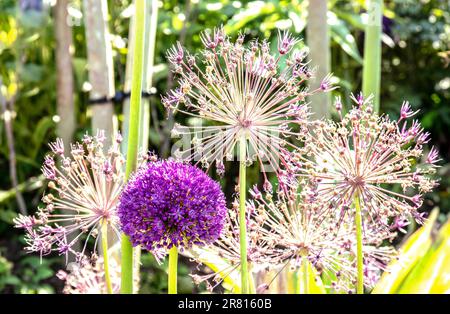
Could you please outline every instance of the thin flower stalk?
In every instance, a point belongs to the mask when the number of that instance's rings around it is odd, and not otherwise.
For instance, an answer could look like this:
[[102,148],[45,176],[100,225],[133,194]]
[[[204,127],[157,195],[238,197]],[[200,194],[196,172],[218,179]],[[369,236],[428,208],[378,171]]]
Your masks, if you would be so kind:
[[[135,27],[134,25],[135,34],[133,52],[133,63],[132,67],[133,71],[132,84],[130,101],[129,131],[127,145],[126,181],[128,180],[132,172],[136,170],[138,157],[140,120],[141,108],[141,102],[143,74],[144,37],[146,16],[145,11],[145,0],[137,0],[135,3]],[[133,248],[131,242],[126,234],[122,234],[121,241],[121,256],[122,267],[121,278],[121,292],[125,294],[129,294],[133,293]]]
[[[241,258],[242,254],[240,242],[240,234],[241,225],[239,212],[240,210],[240,201],[236,199],[233,203],[232,208],[228,209],[224,227],[220,236],[215,242],[210,245],[203,247],[194,246],[191,250],[184,253],[198,263],[199,267],[210,263],[210,259],[222,261],[219,266],[210,273],[205,275],[201,275],[195,274],[191,275],[195,283],[206,282],[208,291],[212,291],[225,280],[229,278],[242,280],[241,276],[242,260]],[[255,214],[254,208],[251,204],[247,203],[246,209],[246,219],[245,221],[247,233],[247,251],[245,256],[247,256],[248,280],[249,293],[253,293],[259,288],[254,285],[252,274],[270,267],[270,264],[265,262],[263,253],[265,245],[258,232],[258,221],[252,218]],[[238,288],[242,289],[242,282]]]

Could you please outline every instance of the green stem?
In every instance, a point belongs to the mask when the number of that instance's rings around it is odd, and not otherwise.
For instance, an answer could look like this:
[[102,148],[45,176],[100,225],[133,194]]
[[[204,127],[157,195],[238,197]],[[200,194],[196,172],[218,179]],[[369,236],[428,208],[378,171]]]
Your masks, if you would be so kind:
[[308,294],[309,292],[309,288],[308,290],[309,285],[308,270],[308,261],[306,257],[303,257],[302,260],[302,272],[303,288],[303,292],[304,294]]
[[105,276],[105,279],[107,291],[108,294],[112,294],[113,291],[112,286],[109,268],[109,264],[108,245],[108,232],[107,223],[103,220],[101,227],[101,236],[103,255],[103,260]]
[[252,267],[251,263],[248,263],[248,272],[249,276],[248,279],[249,293],[252,294],[256,294],[255,279],[252,275],[251,277],[252,271]]
[[240,140],[240,145],[239,149],[240,155],[239,182],[240,192],[239,213],[240,235],[240,245],[241,267],[241,293],[245,294],[249,293],[248,273],[247,252],[247,240],[246,203],[246,148],[247,142],[245,136],[242,136]]
[[309,292],[309,288],[308,290],[309,285],[308,268],[308,262],[306,257],[302,257],[301,266],[293,272],[293,282],[294,294],[308,294]]
[[178,251],[176,246],[172,246],[172,247],[169,251],[169,260],[168,281],[168,293],[171,294],[177,294],[177,273],[178,255]]
[[366,97],[372,94],[374,97],[374,109],[377,113],[379,111],[381,68],[381,48],[382,22],[383,0],[369,0],[367,8],[368,12],[368,19],[365,31],[364,51],[363,74],[363,95]]
[[294,270],[292,274],[293,286],[293,293],[296,294],[300,294],[301,292],[300,286],[299,277],[300,270],[298,269],[296,270]]
[[[133,71],[132,84],[130,100],[130,108],[129,125],[127,153],[126,172],[127,181],[132,172],[136,169],[139,140],[140,111],[143,73],[143,61],[144,39],[145,17],[145,0],[135,0],[135,37],[133,51]],[[128,236],[122,233],[121,240],[122,265],[121,280],[121,293],[125,293],[129,294],[133,293],[133,248]]]
[[364,294],[364,276],[362,242],[362,217],[361,213],[359,196],[360,195],[356,194],[354,199],[355,209],[355,223],[356,227],[357,261],[357,294]]

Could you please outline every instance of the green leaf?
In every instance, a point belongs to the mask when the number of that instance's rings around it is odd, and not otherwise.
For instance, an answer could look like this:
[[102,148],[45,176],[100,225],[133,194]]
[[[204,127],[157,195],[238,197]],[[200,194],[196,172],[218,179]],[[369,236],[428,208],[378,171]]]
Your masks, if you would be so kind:
[[438,239],[434,245],[414,268],[408,276],[400,288],[399,293],[418,294],[445,293],[450,290],[450,220],[442,228]]
[[38,268],[35,276],[33,279],[37,282],[47,279],[53,276],[54,275],[54,271],[52,269],[45,267],[41,267],[39,268]]
[[331,12],[328,12],[328,24],[330,28],[330,33],[331,39],[335,41],[346,53],[362,65],[363,60],[358,50],[354,36],[350,33],[349,29],[343,21],[339,20],[335,14]]
[[228,34],[236,32],[244,28],[246,24],[261,16],[270,14],[274,13],[276,8],[274,4],[270,2],[258,1],[255,1],[248,3],[246,8],[235,15],[233,17],[225,26],[225,30]]
[[240,285],[241,282],[239,268],[233,266],[224,259],[218,256],[210,250],[206,248],[200,248],[196,247],[191,250],[191,253],[201,262],[210,268],[214,272],[223,280],[222,284],[224,288],[235,293],[240,293],[241,290]]
[[[321,279],[316,270],[309,261],[306,261],[306,266],[304,259],[300,268],[294,272],[288,272],[288,292],[292,293],[307,294],[326,294],[326,290]],[[304,276],[306,272],[306,277]]]
[[31,63],[28,63],[23,66],[20,77],[23,82],[32,83],[37,83],[41,81],[43,76],[44,71],[44,67],[40,65]]
[[45,139],[46,135],[50,129],[54,127],[55,123],[52,119],[51,117],[44,117],[39,120],[39,121],[36,126],[32,135],[32,140],[35,145],[36,148],[34,152],[33,157],[37,157],[36,156]]
[[1,284],[6,285],[12,285],[16,286],[21,284],[21,282],[19,278],[15,276],[7,276],[1,279]]
[[432,211],[432,212],[426,224],[410,236],[400,249],[398,259],[393,261],[388,267],[387,271],[383,275],[371,293],[378,294],[398,293],[401,286],[414,267],[425,255],[432,244],[431,231],[438,215],[438,210],[436,209]]
[[[17,213],[13,210],[9,209],[5,210],[1,210],[0,208],[0,220],[9,224],[13,224],[13,219],[17,217]],[[1,201],[1,193],[0,195],[0,203]],[[4,191],[0,191],[0,193],[2,192]]]

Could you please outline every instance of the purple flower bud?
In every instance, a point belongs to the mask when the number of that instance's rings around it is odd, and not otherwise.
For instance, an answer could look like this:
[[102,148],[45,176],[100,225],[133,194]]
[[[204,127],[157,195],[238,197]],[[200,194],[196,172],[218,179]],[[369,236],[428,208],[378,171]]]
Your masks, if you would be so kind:
[[167,53],[167,57],[170,63],[177,65],[181,64],[183,60],[184,56],[184,52],[182,47],[180,43],[178,41],[176,47],[175,45],[170,49],[169,49]]
[[411,198],[411,201],[418,207],[420,207],[421,206],[423,202],[422,200],[422,196],[419,194],[416,195]]
[[324,77],[320,85],[320,89],[325,92],[330,91],[336,88],[332,86],[331,79],[334,76],[331,73]]
[[279,31],[278,46],[278,50],[281,55],[287,54],[291,49],[298,41],[299,40],[295,38],[291,36],[291,35],[288,31],[284,31],[281,35],[281,31]]
[[419,112],[419,110],[418,110],[414,112],[411,109],[411,107],[408,101],[404,101],[402,104],[400,112],[400,120],[409,118],[413,116]]
[[264,192],[268,193],[272,193],[273,192],[273,188],[271,182],[266,179],[263,185],[263,188]]
[[426,162],[430,164],[434,164],[441,160],[438,156],[438,150],[433,146],[430,151],[427,157]]
[[262,199],[262,194],[259,190],[257,186],[258,185],[254,185],[250,191],[250,195],[256,200],[258,200]]
[[61,138],[57,138],[56,142],[50,143],[49,145],[52,151],[56,154],[62,156],[64,156],[64,146],[63,142]]
[[335,107],[338,112],[340,112],[342,109],[342,104],[340,96],[337,96],[335,102]]

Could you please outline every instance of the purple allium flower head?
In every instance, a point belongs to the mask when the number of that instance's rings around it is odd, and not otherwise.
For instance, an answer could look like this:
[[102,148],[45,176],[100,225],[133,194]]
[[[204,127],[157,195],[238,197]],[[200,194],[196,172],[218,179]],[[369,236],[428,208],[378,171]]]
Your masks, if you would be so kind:
[[146,250],[153,251],[174,246],[183,248],[210,243],[216,240],[220,235],[225,222],[226,210],[225,198],[218,183],[214,181],[201,170],[191,165],[171,160],[162,160],[149,163],[134,174],[127,185],[121,197],[118,213],[122,226],[123,232],[130,236],[133,245],[142,245]]

